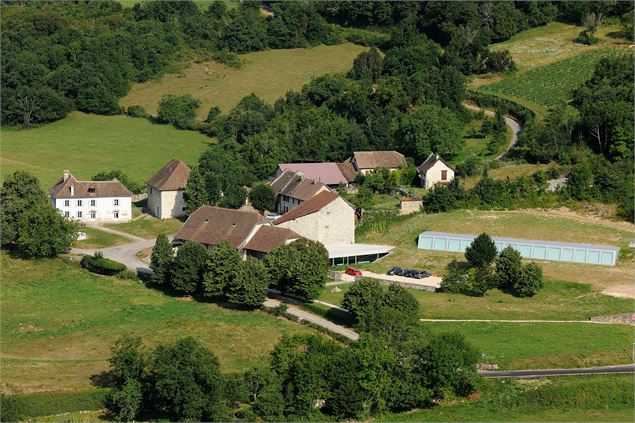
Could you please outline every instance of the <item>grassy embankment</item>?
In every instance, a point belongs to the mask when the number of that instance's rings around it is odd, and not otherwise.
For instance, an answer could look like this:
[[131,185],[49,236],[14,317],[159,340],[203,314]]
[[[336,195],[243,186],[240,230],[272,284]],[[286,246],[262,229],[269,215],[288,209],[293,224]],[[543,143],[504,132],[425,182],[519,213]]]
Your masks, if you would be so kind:
[[572,422],[589,421],[634,421],[632,375],[616,375],[614,376],[592,376],[569,378],[533,380],[520,382],[499,380],[485,381],[481,387],[482,397],[472,400],[445,400],[438,406],[428,409],[396,414],[389,414],[373,421],[400,422],[431,421],[568,421]]
[[219,106],[223,112],[227,112],[245,96],[254,93],[271,104],[290,90],[298,90],[312,78],[327,73],[345,72],[350,68],[355,57],[367,49],[347,42],[339,45],[329,46],[322,45],[305,49],[284,49],[263,51],[239,55],[245,64],[238,70],[216,62],[193,63],[179,74],[169,74],[158,80],[134,85],[130,93],[119,102],[124,106],[139,104],[144,107],[148,113],[154,114],[163,95],[168,94],[184,95],[189,94],[200,100],[202,104],[198,113],[198,119],[205,119],[211,106]]
[[148,347],[190,335],[195,337],[212,350],[220,359],[222,372],[240,371],[265,362],[269,353],[282,334],[307,333],[313,330],[258,311],[242,311],[169,295],[146,287],[138,282],[96,276],[80,268],[78,264],[69,264],[60,259],[29,261],[14,259],[3,253],[0,258],[4,274],[12,277],[3,279],[3,291],[1,331],[2,389],[3,393],[78,392],[94,389],[91,378],[107,370],[111,344],[120,336],[126,334],[141,336]]

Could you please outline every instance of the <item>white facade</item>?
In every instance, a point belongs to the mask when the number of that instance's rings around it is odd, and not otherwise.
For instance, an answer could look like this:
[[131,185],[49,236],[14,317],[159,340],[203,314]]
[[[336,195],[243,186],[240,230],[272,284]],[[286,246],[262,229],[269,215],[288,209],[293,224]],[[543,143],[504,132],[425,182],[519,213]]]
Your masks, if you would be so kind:
[[185,214],[185,206],[186,206],[183,195],[184,190],[170,190],[162,191],[148,186],[148,193],[147,206],[151,214],[158,218],[163,219],[181,216]]
[[431,168],[426,171],[424,175],[420,175],[421,179],[421,183],[424,188],[429,189],[433,186],[438,183],[448,183],[454,179],[454,170],[448,166],[441,160],[437,160]]
[[132,219],[132,214],[131,197],[104,197],[96,198],[51,198],[52,205],[59,210],[61,214],[67,218],[79,221],[86,224],[97,223],[118,223],[127,222]]
[[[304,201],[287,195],[279,194],[277,204],[277,212],[280,216],[290,211],[301,204]],[[324,191],[330,191],[326,186],[322,186],[320,189],[315,192],[314,196]]]
[[325,206],[318,211],[295,219],[280,223],[276,226],[284,227],[292,230],[303,237],[320,242],[325,245],[340,245],[353,244],[355,241],[355,211],[347,202],[339,197]]

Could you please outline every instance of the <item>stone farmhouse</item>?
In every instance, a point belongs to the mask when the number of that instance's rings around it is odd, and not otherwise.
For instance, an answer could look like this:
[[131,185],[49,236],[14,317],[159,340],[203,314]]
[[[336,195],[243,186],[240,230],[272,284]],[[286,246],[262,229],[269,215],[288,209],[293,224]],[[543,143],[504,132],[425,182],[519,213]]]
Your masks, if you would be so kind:
[[129,222],[132,218],[132,193],[119,181],[115,179],[110,181],[78,181],[68,170],[64,170],[63,176],[49,191],[52,206],[58,209],[66,218],[73,219],[85,224]]
[[330,191],[326,185],[309,178],[301,172],[297,172],[289,169],[285,169],[269,184],[276,195],[276,210],[277,214],[283,215],[323,191]]
[[163,219],[180,216],[184,214],[185,206],[183,195],[191,169],[181,160],[172,159],[146,182],[148,195],[147,206],[151,214],[158,218]]
[[417,171],[423,188],[429,189],[438,183],[447,184],[454,179],[455,170],[450,166],[436,153],[431,153],[422,164],[417,167]]
[[320,242],[326,246],[333,245],[346,245],[355,243],[355,208],[335,193],[330,191],[322,191],[316,195],[275,220],[273,224],[279,227],[286,228],[306,238]]
[[392,171],[396,170],[407,165],[404,155],[396,151],[366,151],[362,152],[354,152],[352,157],[348,161],[353,165],[355,172],[359,172],[365,175],[380,168],[386,168]]
[[174,236],[175,245],[189,241],[196,241],[201,243],[209,249],[225,240],[240,251],[244,258],[249,256],[260,258],[278,246],[300,238],[301,236],[293,231],[286,228],[273,226],[265,217],[254,211],[239,210],[208,206],[202,206],[189,216],[186,222]]

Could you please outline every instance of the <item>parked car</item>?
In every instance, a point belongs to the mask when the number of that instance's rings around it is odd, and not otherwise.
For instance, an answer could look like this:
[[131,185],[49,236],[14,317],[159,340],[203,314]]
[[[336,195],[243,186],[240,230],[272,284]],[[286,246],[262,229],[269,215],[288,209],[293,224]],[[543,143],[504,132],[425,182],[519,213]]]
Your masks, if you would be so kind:
[[356,276],[361,276],[362,274],[362,272],[358,269],[352,267],[348,267],[345,272],[347,275]]
[[389,275],[395,275],[402,270],[400,267],[392,267],[392,268],[388,270],[386,274]]

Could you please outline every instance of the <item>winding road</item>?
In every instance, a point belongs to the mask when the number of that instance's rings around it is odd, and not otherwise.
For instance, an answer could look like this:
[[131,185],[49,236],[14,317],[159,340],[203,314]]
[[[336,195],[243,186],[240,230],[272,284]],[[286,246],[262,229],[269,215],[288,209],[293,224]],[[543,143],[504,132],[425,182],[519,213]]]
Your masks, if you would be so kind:
[[[519,134],[522,130],[522,127],[519,122],[508,116],[504,116],[505,124],[511,129],[512,133],[512,137],[510,142],[508,146],[503,153],[502,153],[495,158],[497,160],[501,159],[513,146],[517,143]],[[462,103],[464,107],[471,111],[478,112],[482,111],[486,116],[492,117],[496,117],[496,112],[490,110],[484,109],[474,105],[466,103]]]

